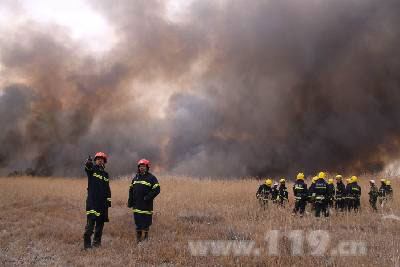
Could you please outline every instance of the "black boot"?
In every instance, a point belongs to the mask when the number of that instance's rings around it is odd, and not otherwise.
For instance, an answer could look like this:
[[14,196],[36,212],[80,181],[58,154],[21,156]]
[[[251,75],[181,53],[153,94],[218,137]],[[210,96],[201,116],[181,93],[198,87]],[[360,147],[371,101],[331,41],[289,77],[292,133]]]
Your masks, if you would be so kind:
[[95,247],[96,248],[101,246],[101,238],[95,239],[97,238],[94,238],[93,243],[93,247]]
[[142,230],[138,230],[137,229],[136,234],[137,243],[140,243],[142,240]]
[[93,240],[93,247],[99,247],[101,246],[101,242],[102,234],[101,232],[97,232],[96,230]]
[[87,221],[87,223],[85,227],[85,231],[83,236],[84,242],[84,250],[92,248],[92,238],[93,232],[95,225],[95,221],[91,219],[88,218]]
[[146,241],[148,239],[148,235],[149,231],[148,230],[144,230],[143,232],[144,234],[143,241]]
[[84,237],[84,250],[86,250],[92,248],[91,239],[91,237],[85,234]]
[[101,245],[102,234],[104,225],[104,222],[102,221],[97,221],[96,223],[94,236],[93,241],[93,247],[100,247]]

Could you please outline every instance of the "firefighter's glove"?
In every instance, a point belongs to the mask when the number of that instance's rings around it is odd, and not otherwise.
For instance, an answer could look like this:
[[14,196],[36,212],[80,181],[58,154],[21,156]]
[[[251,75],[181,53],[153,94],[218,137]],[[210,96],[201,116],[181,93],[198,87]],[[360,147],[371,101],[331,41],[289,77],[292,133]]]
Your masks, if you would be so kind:
[[93,167],[93,163],[92,160],[87,160],[85,164],[85,166],[87,169],[91,169]]

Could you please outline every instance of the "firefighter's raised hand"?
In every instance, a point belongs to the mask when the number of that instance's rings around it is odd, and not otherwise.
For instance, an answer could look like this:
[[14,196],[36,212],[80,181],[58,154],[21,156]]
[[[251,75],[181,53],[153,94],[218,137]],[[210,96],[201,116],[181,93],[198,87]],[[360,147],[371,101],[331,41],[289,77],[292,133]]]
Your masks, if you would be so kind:
[[91,169],[93,166],[93,162],[91,157],[89,154],[89,156],[85,163],[85,166],[87,169]]

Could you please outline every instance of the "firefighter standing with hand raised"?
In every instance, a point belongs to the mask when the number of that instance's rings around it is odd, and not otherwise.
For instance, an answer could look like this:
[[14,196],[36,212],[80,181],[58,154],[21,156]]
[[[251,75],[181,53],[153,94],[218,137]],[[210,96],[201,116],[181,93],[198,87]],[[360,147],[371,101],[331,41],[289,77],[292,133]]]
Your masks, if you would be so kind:
[[[95,247],[101,246],[101,241],[104,223],[109,221],[108,214],[108,208],[111,207],[111,192],[109,184],[109,175],[104,169],[107,162],[107,155],[102,152],[95,153],[94,165],[92,161],[90,155],[85,164],[85,169],[88,179],[86,207],[87,222],[84,234],[84,249]],[[92,242],[93,230],[94,232],[93,245]]]

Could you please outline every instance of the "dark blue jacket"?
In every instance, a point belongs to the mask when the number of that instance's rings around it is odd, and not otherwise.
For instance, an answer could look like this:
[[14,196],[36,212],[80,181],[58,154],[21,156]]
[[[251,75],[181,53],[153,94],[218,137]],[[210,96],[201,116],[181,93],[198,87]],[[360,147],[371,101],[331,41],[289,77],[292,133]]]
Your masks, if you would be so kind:
[[153,201],[156,196],[160,193],[160,185],[156,177],[149,172],[142,175],[140,174],[136,174],[131,183],[129,191],[128,207],[132,208],[135,213],[147,214],[151,215],[153,212]]
[[88,218],[97,219],[101,219],[105,222],[109,222],[108,213],[108,207],[111,206],[111,192],[109,184],[109,175],[101,166],[95,165],[86,165],[85,169],[88,179],[87,195],[86,204],[86,213]]

